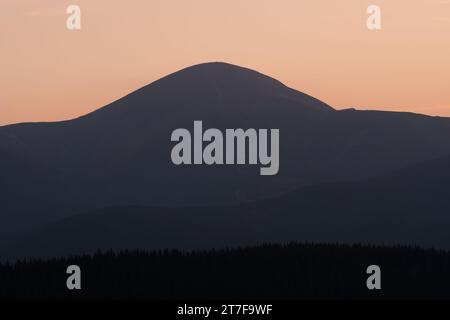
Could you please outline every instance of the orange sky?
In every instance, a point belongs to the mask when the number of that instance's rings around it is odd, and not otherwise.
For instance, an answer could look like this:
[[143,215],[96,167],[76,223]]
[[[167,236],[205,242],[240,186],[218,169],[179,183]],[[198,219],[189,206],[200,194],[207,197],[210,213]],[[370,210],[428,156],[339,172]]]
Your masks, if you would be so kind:
[[[193,64],[210,61],[223,61],[248,67],[270,75],[292,87],[312,95],[338,108],[356,107],[362,109],[405,110],[429,114],[450,116],[450,0],[277,0],[133,0],[125,1],[103,0],[0,0],[0,125],[17,122],[62,120],[75,117],[100,107],[164,75]],[[82,8],[82,31],[70,31],[66,29],[66,6],[76,4]],[[366,27],[366,8],[372,3],[382,8],[382,31],[369,31]]]

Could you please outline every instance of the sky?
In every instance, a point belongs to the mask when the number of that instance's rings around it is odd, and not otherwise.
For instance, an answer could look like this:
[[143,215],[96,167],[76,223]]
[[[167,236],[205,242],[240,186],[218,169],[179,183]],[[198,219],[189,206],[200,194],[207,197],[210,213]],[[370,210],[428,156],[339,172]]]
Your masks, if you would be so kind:
[[[320,99],[338,109],[347,108],[408,111],[433,115],[450,116],[450,0],[276,0],[127,0],[0,0],[0,125],[20,122],[65,120],[79,116],[99,108],[163,76],[188,66],[204,62],[221,61],[244,66],[274,77],[291,87]],[[81,30],[69,31],[66,26],[67,7],[74,4],[81,8]],[[369,30],[366,25],[368,15],[366,11],[369,5],[378,5],[381,9],[381,30]]]

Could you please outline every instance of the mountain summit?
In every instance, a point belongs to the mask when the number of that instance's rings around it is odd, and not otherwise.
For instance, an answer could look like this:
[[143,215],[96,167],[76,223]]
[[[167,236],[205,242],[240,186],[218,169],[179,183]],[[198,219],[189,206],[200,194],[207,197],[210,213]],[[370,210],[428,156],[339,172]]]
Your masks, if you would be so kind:
[[195,65],[181,70],[161,79],[153,84],[162,90],[168,89],[173,93],[184,94],[201,93],[210,92],[216,95],[217,99],[243,97],[276,97],[290,99],[303,104],[308,107],[326,110],[333,110],[330,106],[308,95],[287,87],[279,81],[256,71],[246,68],[222,62],[214,62]]
[[250,69],[222,62],[211,62],[191,66],[168,75],[99,110],[99,111],[114,110],[125,104],[129,107],[141,110],[151,107],[153,116],[156,108],[161,108],[160,112],[164,113],[168,110],[172,112],[190,112],[195,113],[195,108],[200,106],[207,107],[210,113],[225,108],[227,112],[236,107],[245,109],[246,105],[258,103],[262,100],[262,105],[275,100],[281,107],[280,100],[284,100],[289,104],[295,104],[295,108],[303,108],[311,110],[330,111],[335,110],[325,103],[306,94],[288,87],[279,81],[266,75]]

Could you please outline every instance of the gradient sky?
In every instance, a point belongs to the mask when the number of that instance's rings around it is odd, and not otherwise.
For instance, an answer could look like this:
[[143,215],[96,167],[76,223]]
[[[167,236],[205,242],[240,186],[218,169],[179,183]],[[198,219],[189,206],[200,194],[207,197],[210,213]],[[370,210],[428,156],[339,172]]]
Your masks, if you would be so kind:
[[[274,77],[294,88],[312,95],[338,108],[355,107],[359,109],[402,110],[429,114],[450,116],[450,0],[278,0],[130,0],[126,1],[104,0],[0,0],[0,125],[28,121],[49,121],[73,118],[98,108],[169,73],[190,65],[211,61],[223,61],[251,68]],[[71,4],[78,4],[82,10],[82,31],[70,31],[66,29],[66,7]],[[369,31],[366,27],[366,8],[372,3],[382,8],[382,31]]]

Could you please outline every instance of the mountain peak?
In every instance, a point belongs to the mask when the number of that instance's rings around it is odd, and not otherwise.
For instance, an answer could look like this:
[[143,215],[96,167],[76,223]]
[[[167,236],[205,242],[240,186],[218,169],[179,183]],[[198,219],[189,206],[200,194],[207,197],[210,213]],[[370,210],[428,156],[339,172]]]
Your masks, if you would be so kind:
[[252,72],[256,72],[254,70],[229,63],[221,61],[210,61],[212,62],[207,62],[196,64],[182,69],[179,71],[188,70],[196,70],[207,69],[211,70],[214,69],[218,70],[222,69],[223,70],[227,70],[242,71],[246,70]]
[[334,111],[334,109],[325,103],[315,98],[286,86],[278,80],[251,69],[223,62],[209,62],[191,66],[172,73],[90,114],[86,117],[108,113],[115,114],[120,113],[117,117],[123,120],[124,113],[153,116],[161,110],[165,112],[185,112],[187,108],[191,114],[195,114],[196,110],[200,112],[199,106],[207,106],[207,112],[212,112],[213,106],[217,109],[219,105],[233,106],[240,106],[238,110],[246,109],[250,110],[252,105],[269,106],[277,109],[287,105],[300,109],[316,111]]
[[225,86],[226,89],[240,88],[240,91],[252,91],[258,87],[265,87],[266,89],[269,87],[285,87],[281,82],[277,80],[251,69],[223,62],[208,62],[195,65],[182,69],[167,76],[156,82],[175,81],[184,82],[182,86],[201,86],[210,87],[213,85]]
[[237,76],[244,77],[246,76],[248,80],[264,80],[273,82],[271,83],[281,84],[281,82],[275,79],[251,69],[228,63],[224,62],[207,62],[188,67],[181,70],[172,74],[172,75],[189,74],[192,76],[197,76],[201,74],[204,76],[210,76],[215,78],[219,78],[233,75],[237,77]]
[[300,105],[314,109],[327,110],[335,110],[323,102],[308,95],[288,87],[279,81],[271,77],[251,69],[228,63],[222,62],[207,62],[188,67],[168,75],[156,81],[141,89],[144,92],[157,92],[160,94],[166,94],[172,97],[187,98],[193,99],[210,95],[214,95],[223,99],[242,99],[249,100],[249,98],[267,99],[274,98],[287,99],[294,102],[298,102]]

